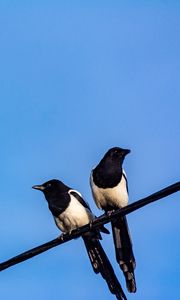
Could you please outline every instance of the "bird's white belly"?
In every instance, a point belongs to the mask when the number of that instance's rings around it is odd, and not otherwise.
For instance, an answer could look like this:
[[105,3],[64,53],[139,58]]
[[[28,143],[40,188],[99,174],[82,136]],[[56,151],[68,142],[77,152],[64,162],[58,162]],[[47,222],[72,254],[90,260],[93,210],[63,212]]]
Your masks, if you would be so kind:
[[126,186],[126,181],[123,175],[122,178],[120,182],[116,187],[112,188],[100,188],[95,185],[92,180],[92,176],[91,179],[91,183],[93,196],[97,206],[100,208],[102,208],[108,206],[108,205],[113,207],[114,206],[121,208],[127,205],[128,203],[128,194]]
[[86,208],[80,203],[78,201],[75,197],[71,195],[71,201],[69,205],[66,210],[57,217],[54,217],[56,224],[59,229],[64,232],[68,232],[76,228],[80,227],[89,223],[94,217],[94,216],[91,212],[91,211]]

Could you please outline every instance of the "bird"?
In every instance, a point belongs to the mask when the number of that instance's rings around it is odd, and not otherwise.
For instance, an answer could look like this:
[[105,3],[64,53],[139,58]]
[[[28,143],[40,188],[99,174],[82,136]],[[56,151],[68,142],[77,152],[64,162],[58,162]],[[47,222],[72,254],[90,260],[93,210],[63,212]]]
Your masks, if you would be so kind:
[[[99,163],[96,167],[92,169],[90,177],[90,184],[93,197],[98,208],[103,209],[106,214],[110,214],[114,211],[121,208],[126,206],[128,203],[128,183],[126,175],[122,165],[126,155],[130,153],[130,149],[125,149],[118,147],[113,147],[108,150],[103,157]],[[121,216],[112,220],[111,223],[112,230],[115,249],[115,253],[117,262],[122,270],[126,281],[126,285],[129,292],[134,293],[136,292],[136,283],[134,271],[136,263],[132,247],[132,243],[129,230],[127,221],[126,216]]]
[[[42,191],[48,203],[49,208],[54,218],[56,224],[59,229],[64,233],[71,233],[72,230],[92,222],[96,217],[92,212],[90,208],[88,203],[84,200],[80,192],[71,188],[58,179],[53,179],[46,182],[41,185],[35,185],[31,188]],[[111,293],[115,295],[117,299],[122,300],[127,300],[122,288],[115,274],[112,266],[104,250],[103,249],[99,240],[102,239],[100,232],[109,233],[109,232],[103,225],[98,229],[92,229],[86,233],[82,235],[83,240],[93,269],[96,274],[100,273],[105,280],[108,286]]]

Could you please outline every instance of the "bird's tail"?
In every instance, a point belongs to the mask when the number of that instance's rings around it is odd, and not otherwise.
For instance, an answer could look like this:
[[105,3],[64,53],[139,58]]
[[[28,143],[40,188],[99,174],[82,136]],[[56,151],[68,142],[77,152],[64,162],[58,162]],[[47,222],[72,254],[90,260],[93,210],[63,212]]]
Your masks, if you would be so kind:
[[122,270],[124,274],[128,291],[131,292],[135,293],[136,291],[136,283],[135,278],[134,271],[136,264],[132,248],[132,244],[128,227],[127,221],[125,216],[116,219],[111,222],[113,235],[114,242],[116,255],[116,259]]
[[106,281],[108,286],[111,293],[115,295],[118,300],[127,300],[127,299],[117,278],[112,267],[110,262],[101,245],[98,239],[93,237],[94,238],[91,238],[87,236],[83,236],[84,243],[88,253],[93,269],[95,273],[100,273],[102,276]]

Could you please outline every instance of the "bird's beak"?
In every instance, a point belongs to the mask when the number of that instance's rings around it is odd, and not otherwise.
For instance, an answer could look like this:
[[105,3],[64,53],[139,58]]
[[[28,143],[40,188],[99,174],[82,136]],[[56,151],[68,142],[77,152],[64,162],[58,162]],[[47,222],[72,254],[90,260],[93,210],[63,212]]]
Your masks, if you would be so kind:
[[33,186],[32,187],[32,188],[37,190],[44,191],[45,187],[42,185],[35,185]]
[[128,149],[124,149],[124,154],[126,155],[130,153],[131,151]]

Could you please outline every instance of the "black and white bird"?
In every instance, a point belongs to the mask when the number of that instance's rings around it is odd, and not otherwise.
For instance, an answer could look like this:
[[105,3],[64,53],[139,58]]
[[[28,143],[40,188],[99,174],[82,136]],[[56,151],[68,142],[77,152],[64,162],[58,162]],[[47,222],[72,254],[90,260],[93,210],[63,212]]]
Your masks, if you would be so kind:
[[[49,208],[54,218],[56,224],[59,229],[64,233],[70,232],[74,229],[78,228],[91,222],[95,217],[91,210],[89,206],[78,191],[72,189],[59,180],[53,179],[41,185],[36,185],[32,187],[43,192],[48,203]],[[105,233],[110,233],[106,228],[102,226],[99,230],[94,229],[86,233],[82,236],[92,267],[95,273],[100,273],[107,283],[108,286],[111,293],[115,295],[117,299],[122,300],[127,300],[125,295],[119,282],[115,274],[110,262],[103,249],[99,241],[101,238],[100,230]]]
[[[93,197],[95,201],[98,208],[103,209],[107,213],[116,210],[125,206],[128,204],[128,185],[126,175],[123,169],[122,165],[125,157],[130,151],[130,150],[117,147],[109,149],[97,166],[92,170],[90,178],[90,183],[92,191]],[[116,257],[116,259],[125,276],[127,288],[129,292],[136,292],[136,285],[134,271],[136,264],[133,252],[131,239],[128,226],[126,217],[124,215],[123,217],[119,217],[111,222],[114,242]]]

